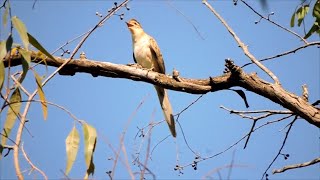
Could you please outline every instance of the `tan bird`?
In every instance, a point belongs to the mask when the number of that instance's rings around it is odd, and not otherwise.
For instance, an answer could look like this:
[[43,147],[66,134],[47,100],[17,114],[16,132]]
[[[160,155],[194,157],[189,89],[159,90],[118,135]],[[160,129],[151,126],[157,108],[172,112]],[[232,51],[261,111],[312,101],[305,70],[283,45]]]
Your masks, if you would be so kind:
[[[144,32],[143,28],[137,20],[132,19],[125,23],[130,31],[132,36],[133,48],[133,55],[134,61],[140,65],[144,68],[150,69],[156,72],[160,73],[165,74],[165,67],[163,58],[159,48],[155,40],[151,36]],[[160,103],[162,109],[170,130],[173,137],[176,137],[175,123],[173,118],[172,109],[168,96],[167,91],[163,88],[158,86],[154,86],[157,92]]]

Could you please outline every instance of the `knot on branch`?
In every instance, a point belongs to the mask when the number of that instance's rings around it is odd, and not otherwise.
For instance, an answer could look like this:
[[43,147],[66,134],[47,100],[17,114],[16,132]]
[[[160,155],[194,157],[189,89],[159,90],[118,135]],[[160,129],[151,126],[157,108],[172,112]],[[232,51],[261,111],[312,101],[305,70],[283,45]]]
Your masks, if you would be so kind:
[[242,70],[241,69],[240,67],[234,64],[234,60],[233,62],[230,58],[226,59],[225,60],[225,65],[226,69],[225,67],[224,73],[228,73],[231,72],[233,74],[240,74]]

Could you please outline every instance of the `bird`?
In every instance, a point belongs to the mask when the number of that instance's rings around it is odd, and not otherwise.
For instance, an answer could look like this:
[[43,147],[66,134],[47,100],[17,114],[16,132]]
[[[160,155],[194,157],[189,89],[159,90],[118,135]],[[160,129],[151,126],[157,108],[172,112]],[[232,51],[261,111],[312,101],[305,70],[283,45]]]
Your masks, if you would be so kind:
[[[154,38],[147,34],[143,29],[140,23],[136,19],[132,19],[126,22],[128,28],[131,33],[132,39],[133,52],[133,56],[134,62],[138,64],[144,68],[160,73],[165,74],[165,67],[163,58],[159,47],[157,43]],[[166,89],[155,85],[155,87],[165,119],[167,123],[172,136],[176,138],[175,120],[174,122],[173,112],[169,98]]]

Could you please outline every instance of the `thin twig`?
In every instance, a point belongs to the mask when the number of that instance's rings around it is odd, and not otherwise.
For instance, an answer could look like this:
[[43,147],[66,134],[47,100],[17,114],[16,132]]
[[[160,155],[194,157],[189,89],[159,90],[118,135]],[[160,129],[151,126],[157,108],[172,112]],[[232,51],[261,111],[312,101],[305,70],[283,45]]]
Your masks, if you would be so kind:
[[280,169],[273,170],[273,174],[277,173],[281,173],[286,171],[287,170],[300,168],[305,167],[312,165],[313,165],[320,162],[320,158],[315,158],[317,159],[314,159],[310,161],[298,164],[289,165],[284,167]]
[[[104,142],[108,145],[111,150],[115,155],[115,156],[119,156],[119,157],[118,157],[121,163],[125,166],[125,164],[124,160],[120,157],[120,155],[117,154],[117,152],[110,142],[107,138],[107,137],[102,134],[98,132],[99,136],[100,137],[101,137]],[[109,174],[108,172],[108,174],[111,180],[112,179],[114,179],[111,177],[111,173]],[[114,161],[116,160],[112,158],[108,158],[108,160],[112,160]]]
[[[18,128],[16,136],[16,146],[14,146],[14,156],[13,154],[14,164],[15,168],[18,179],[23,179],[23,178],[20,167],[19,158],[19,146],[21,141],[22,133],[26,119],[27,114],[29,109],[31,105],[31,101],[37,93],[38,91],[37,89],[28,97],[28,101],[26,105],[23,113],[21,116],[21,122]],[[87,39],[97,28],[101,26],[103,22],[104,22],[108,19],[129,2],[129,0],[125,0],[118,6],[112,9],[105,17],[101,19],[79,43],[73,51],[69,59],[66,61],[42,82],[42,87],[46,85],[46,83],[56,75],[64,66],[70,62],[76,53]]]
[[[48,104],[56,107],[64,111],[73,119],[79,122],[80,123],[81,123],[83,122],[79,119],[67,109],[64,107],[55,103],[48,101],[44,101]],[[10,103],[5,104],[4,107],[17,103],[33,102],[43,103],[43,101],[39,100],[21,100],[20,102],[16,102]]]
[[236,151],[235,149],[232,154],[232,157],[230,165],[231,167],[229,169],[227,179],[230,180],[230,175],[231,177],[232,170],[234,166],[235,153]]
[[11,79],[18,85],[15,87],[19,87],[27,96],[30,96],[30,94],[21,84],[13,75],[11,75]]
[[136,179],[135,178],[133,173],[132,172],[129,162],[125,146],[123,140],[121,143],[121,149],[124,155],[125,163],[126,168],[132,180]]
[[191,18],[189,18],[182,12],[171,3],[171,0],[167,0],[167,3],[173,8],[187,20],[192,26],[197,33],[199,37],[203,40],[204,40],[204,38],[201,34],[197,28],[190,19]]
[[283,114],[292,114],[292,112],[291,111],[273,110],[261,110],[245,111],[241,111],[229,109],[223,106],[220,106],[220,108],[221,108],[230,112],[230,113],[243,114],[250,114],[265,113]]
[[163,142],[172,135],[167,135],[167,136],[157,143],[152,149],[150,155],[150,159],[151,157],[153,152],[157,146]]
[[[218,173],[219,177],[220,180],[223,179],[225,179],[221,177],[221,174],[219,174],[221,170],[225,169],[240,168],[245,168],[249,167],[247,165],[231,164],[229,165],[227,165],[220,167],[214,169],[205,174],[201,179],[216,179],[212,177],[212,176],[214,173]],[[217,179],[219,178],[215,178]],[[227,179],[229,179],[228,177]]]
[[90,30],[86,32],[68,41],[64,44],[59,47],[50,54],[54,54],[58,51],[62,49],[62,48],[76,40],[89,33],[91,30]]
[[177,123],[179,126],[183,137],[184,141],[188,148],[195,156],[199,156],[199,154],[194,151],[190,146],[185,135],[182,127],[179,121],[177,121]]
[[[138,165],[143,166],[141,167],[145,168],[146,172],[147,170],[149,174],[151,174],[153,179],[155,180],[156,178],[155,174],[147,167],[144,167],[146,166],[139,161],[137,161]],[[171,135],[170,134],[170,136],[171,136]]]
[[280,155],[283,148],[284,148],[284,144],[285,145],[290,131],[295,121],[297,120],[298,116],[295,116],[293,120],[289,125],[289,127],[285,135],[285,137],[279,150],[277,154],[267,168],[263,174],[261,178],[262,179],[264,178],[267,173],[267,172],[279,156]]
[[14,144],[16,145],[15,141],[6,135],[1,133],[0,132],[0,136],[6,137],[6,138]]
[[[135,141],[136,139],[136,138],[139,132],[141,132],[141,135],[138,137],[142,137],[140,143],[138,151],[134,154],[136,154],[136,156],[133,161],[134,164],[139,158],[140,154],[140,153],[142,149],[144,142],[145,138],[150,136],[150,134],[152,130],[156,125],[160,124],[159,122],[154,125],[153,121],[155,114],[156,111],[154,109],[151,115],[151,119],[148,125],[147,126],[143,128],[138,131],[136,136],[135,137]],[[147,132],[143,132],[146,127],[149,127],[148,128]]]
[[256,14],[261,18],[264,19],[269,22],[286,31],[294,35],[300,39],[306,44],[308,44],[307,40],[300,36],[300,35],[289,29],[284,27],[277,23],[271,20],[269,19],[271,18],[267,18],[263,16],[259,13],[247,3],[243,0],[239,0],[243,3]]
[[[244,150],[246,148],[250,138],[255,126],[257,121],[268,117],[273,115],[284,114],[292,114],[292,112],[290,111],[271,110],[265,110],[247,111],[240,111],[229,109],[223,106],[220,106],[220,108],[221,108],[228,111],[232,114],[234,114],[238,115],[243,118],[252,119],[253,121],[253,123],[249,132],[248,135],[247,139],[244,146]],[[264,114],[260,116],[256,116],[256,117],[244,115],[245,114],[258,114],[256,113],[262,114],[260,113],[264,113]]]
[[276,76],[274,75],[272,71],[271,71],[265,66],[256,59],[250,52],[247,45],[245,45],[235,33],[232,29],[227,23],[213,8],[207,1],[208,0],[204,0],[202,1],[211,11],[220,21],[226,28],[235,40],[239,46],[243,51],[246,56],[261,69],[267,74],[274,80],[275,84],[280,85],[280,82]]
[[[213,155],[201,158],[197,160],[198,163],[202,161],[204,161],[210,159],[211,159],[226,152],[231,149],[238,144],[248,136],[249,135],[248,133],[242,137],[237,141],[225,149]],[[266,123],[261,125],[253,130],[253,132],[265,126],[282,121],[289,118],[293,116],[294,115],[289,115],[284,117],[283,117],[275,120],[266,122]],[[182,169],[188,166],[191,166],[193,163],[194,162],[187,164],[183,166],[179,166],[180,169]]]
[[[128,119],[126,124],[120,137],[120,146],[116,154],[116,157],[113,166],[111,174],[111,179],[115,178],[114,177],[115,171],[117,165],[118,159],[120,155],[120,152],[123,147],[124,142],[124,138],[128,128],[131,122],[137,113],[138,111],[144,103],[147,98],[150,95],[148,95],[146,96],[145,96],[133,112]],[[134,175],[133,175],[131,170],[129,165],[129,167],[127,167],[131,177],[134,179]],[[125,163],[128,163],[128,158],[127,160],[126,158],[127,162]]]
[[[256,121],[261,119],[266,118],[273,115],[286,114],[292,114],[294,113],[290,111],[280,110],[264,110],[246,111],[241,111],[225,108],[227,107],[221,106],[219,107],[225,110],[230,112],[230,114],[235,114],[243,118],[251,119],[252,120]],[[245,114],[261,114],[263,115],[257,116],[249,116]],[[264,114],[262,114],[263,112]]]
[[26,160],[32,168],[32,170],[36,170],[37,171],[42,175],[45,180],[49,180],[48,179],[46,175],[43,171],[33,164],[29,157],[27,155],[24,149],[23,143],[22,142],[21,148],[23,155],[24,156]]
[[188,109],[199,100],[206,94],[203,94],[198,97],[186,107],[180,111],[180,112],[173,116],[177,116],[176,120],[178,121],[179,118],[182,113]]
[[[287,51],[276,55],[264,58],[259,60],[261,62],[270,60],[281,57],[287,55],[297,52],[298,50],[306,48],[306,47],[318,45],[319,47],[320,43],[319,41],[314,41],[316,42],[312,42],[301,46],[292,50]],[[254,64],[251,62],[246,64],[245,64],[242,66],[240,67],[242,68],[251,64]]]
[[[150,156],[150,152],[151,138],[152,132],[151,134],[152,128],[153,127],[149,127],[148,140],[146,153],[145,160],[143,164],[143,168],[140,174],[140,178],[141,180],[145,179],[145,171],[147,171],[152,172],[147,168],[147,164]],[[152,123],[152,118],[151,121],[150,123]],[[154,116],[154,113],[153,114]]]

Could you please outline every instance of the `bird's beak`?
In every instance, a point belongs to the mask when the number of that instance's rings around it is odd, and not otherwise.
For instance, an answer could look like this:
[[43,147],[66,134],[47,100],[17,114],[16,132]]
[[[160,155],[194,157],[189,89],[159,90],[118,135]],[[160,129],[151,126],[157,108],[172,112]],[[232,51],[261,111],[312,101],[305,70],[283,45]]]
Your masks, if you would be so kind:
[[133,25],[127,22],[126,23],[128,27],[134,26]]

